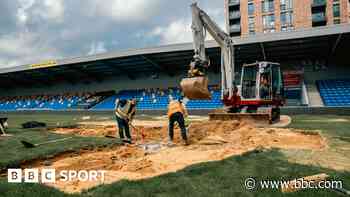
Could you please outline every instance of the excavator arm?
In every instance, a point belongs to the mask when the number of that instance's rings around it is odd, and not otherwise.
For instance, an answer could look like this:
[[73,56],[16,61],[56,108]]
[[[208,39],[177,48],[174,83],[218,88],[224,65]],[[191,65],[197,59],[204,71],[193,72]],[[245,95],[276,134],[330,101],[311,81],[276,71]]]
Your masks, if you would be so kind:
[[234,76],[234,46],[232,40],[229,35],[222,30],[220,28],[205,12],[198,7],[197,3],[193,3],[191,6],[192,14],[192,29],[194,49],[194,56],[190,64],[189,77],[185,79],[181,82],[181,86],[184,93],[187,98],[192,99],[202,99],[208,98],[206,94],[210,95],[207,89],[208,82],[207,73],[202,71],[207,69],[209,66],[209,60],[206,54],[205,45],[206,31],[211,35],[221,48],[222,58],[221,64],[222,82],[222,94],[228,95],[229,97],[233,97],[234,86],[233,88]]

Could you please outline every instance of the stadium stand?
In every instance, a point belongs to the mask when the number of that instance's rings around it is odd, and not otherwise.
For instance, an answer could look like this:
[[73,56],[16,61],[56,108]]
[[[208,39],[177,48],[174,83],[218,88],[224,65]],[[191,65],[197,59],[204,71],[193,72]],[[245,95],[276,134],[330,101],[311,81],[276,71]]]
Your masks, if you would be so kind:
[[[178,88],[169,88],[167,89],[151,89],[129,90],[123,90],[117,93],[118,94],[109,92],[103,94],[93,93],[68,94],[58,95],[34,96],[4,97],[0,99],[0,110],[3,111],[30,110],[60,110],[79,109],[102,110],[110,110],[114,108],[116,98],[123,99],[129,99],[136,98],[138,101],[137,109],[142,110],[164,110],[166,109],[170,99],[178,99],[182,94]],[[321,80],[316,83],[322,99],[326,106],[350,106],[350,79],[348,80]],[[294,102],[300,105],[301,90],[303,79],[302,73],[292,72],[287,72],[283,74],[286,87],[286,95],[290,102]],[[214,109],[222,107],[220,88],[212,85],[209,89],[212,95],[212,100],[190,100],[186,105],[188,109]]]
[[317,86],[319,90],[323,101],[326,106],[350,106],[350,79],[336,79],[334,80],[320,80],[316,82]]
[[[125,90],[121,91],[116,95],[111,96],[106,99],[92,108],[92,110],[105,110],[114,108],[114,103],[116,98],[123,99],[127,99],[136,98],[138,101],[137,108],[140,110],[162,110],[166,109],[169,102],[170,98],[174,99],[178,99],[182,95],[180,90],[176,88],[170,88],[166,90],[156,89],[129,90]],[[220,97],[220,91],[215,87],[209,87],[212,94],[212,100],[193,100],[189,101],[186,105],[188,109],[213,109],[221,107],[222,103]]]
[[4,111],[27,110],[64,110],[69,109],[75,107],[78,103],[83,102],[87,102],[88,98],[90,98],[92,94],[87,93],[83,94],[70,94],[56,95],[34,96],[21,96],[15,97],[1,98],[0,103],[0,110]]
[[[129,99],[136,98],[138,101],[137,109],[142,110],[165,110],[171,98],[172,99],[176,99],[180,98],[182,94],[180,90],[176,88],[169,88],[165,90],[157,89],[127,90],[123,90],[115,94],[90,94],[92,93],[76,94],[53,95],[47,96],[32,96],[10,97],[0,99],[0,110],[3,111],[30,110],[60,110],[79,109],[102,110],[110,110],[114,108],[116,98],[123,99]],[[186,105],[188,109],[213,109],[221,107],[222,103],[220,97],[221,94],[219,89],[213,86],[209,88],[212,94],[212,100],[191,100]]]

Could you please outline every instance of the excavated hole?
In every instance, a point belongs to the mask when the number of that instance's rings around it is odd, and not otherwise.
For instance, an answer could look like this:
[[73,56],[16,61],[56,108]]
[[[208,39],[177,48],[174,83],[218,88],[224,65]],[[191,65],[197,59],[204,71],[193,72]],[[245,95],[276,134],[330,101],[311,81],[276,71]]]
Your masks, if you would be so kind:
[[[106,170],[105,181],[92,181],[84,182],[77,180],[66,182],[59,181],[57,176],[57,182],[49,185],[68,193],[75,193],[102,184],[106,184],[118,181],[123,179],[136,180],[148,178],[171,172],[180,170],[190,165],[203,162],[221,160],[234,155],[239,155],[260,148],[266,148],[295,149],[320,150],[326,148],[326,142],[323,137],[316,132],[312,133],[294,129],[272,128],[256,128],[247,122],[229,121],[205,121],[201,122],[193,122],[189,127],[189,132],[190,146],[183,146],[179,129],[175,128],[175,147],[169,147],[165,145],[167,141],[168,131],[166,126],[160,126],[154,127],[138,125],[136,130],[132,130],[132,132],[135,144],[107,149],[83,151],[78,154],[70,154],[64,155],[48,160],[37,161],[28,165],[39,169],[48,168],[52,168],[56,169],[56,174],[62,170]],[[64,134],[72,134],[84,136],[95,136],[116,135],[116,127],[112,125],[95,126],[91,125],[81,125],[75,128],[58,128],[50,131],[57,133]]]

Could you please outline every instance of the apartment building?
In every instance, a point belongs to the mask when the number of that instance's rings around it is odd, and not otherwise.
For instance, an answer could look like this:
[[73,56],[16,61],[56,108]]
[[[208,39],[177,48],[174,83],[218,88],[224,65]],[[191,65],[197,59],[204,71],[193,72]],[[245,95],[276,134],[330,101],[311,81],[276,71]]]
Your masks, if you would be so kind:
[[295,29],[337,24],[350,22],[350,0],[225,0],[225,9],[226,27],[231,36],[247,36],[262,33],[285,31],[289,31]]

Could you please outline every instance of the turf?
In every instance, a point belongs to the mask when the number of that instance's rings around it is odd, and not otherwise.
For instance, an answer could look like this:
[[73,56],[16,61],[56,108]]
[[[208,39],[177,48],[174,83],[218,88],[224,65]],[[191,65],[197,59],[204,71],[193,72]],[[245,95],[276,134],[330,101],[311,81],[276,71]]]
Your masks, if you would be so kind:
[[[342,180],[344,188],[350,188],[350,171],[336,171],[316,166],[303,165],[289,162],[284,154],[279,150],[270,150],[261,152],[254,152],[240,156],[232,157],[222,161],[197,164],[180,171],[141,181],[122,181],[107,185],[102,185],[79,194],[72,195],[63,193],[54,189],[37,184],[9,184],[4,180],[0,181],[0,197],[35,196],[41,197],[52,196],[56,197],[67,196],[89,196],[93,197],[136,196],[306,196],[341,196],[329,190],[308,190],[287,194],[283,194],[277,190],[267,190],[257,189],[253,191],[247,191],[244,187],[244,180],[249,177],[253,177],[259,180],[267,179],[276,180],[287,180],[291,179],[319,173],[327,173],[331,175],[333,180]],[[349,137],[350,123],[345,121],[335,123],[330,120],[343,119],[350,120],[350,118],[345,116],[301,116],[294,116],[292,125],[289,127],[313,130],[321,130],[323,135],[328,136],[333,150],[342,144],[350,144],[346,141],[337,137]],[[54,151],[63,147],[68,147],[75,143],[59,144],[52,149],[44,151],[35,150],[36,154],[30,157],[35,157],[39,155],[44,156],[47,152]],[[34,135],[41,131],[30,131],[26,137],[29,138]],[[11,161],[15,161],[27,155],[20,153],[15,153],[20,155]],[[20,131],[14,128],[11,132],[23,135]],[[0,152],[1,163],[6,154]],[[67,118],[65,117],[68,123],[73,117]],[[89,140],[88,138],[84,139],[78,138],[74,140]],[[51,122],[56,122],[54,117]],[[97,143],[94,139],[91,143]],[[23,150],[18,148],[17,152]],[[85,145],[84,141],[79,142]],[[28,152],[25,154],[32,154]]]
[[347,138],[350,137],[350,116],[325,115],[300,115],[296,116],[293,116],[292,120],[292,124],[288,127],[295,128],[297,128],[309,130],[321,130],[324,134],[335,137],[343,137]]
[[71,136],[67,135],[60,135],[47,132],[46,128],[28,129],[22,129],[21,124],[29,120],[41,121],[47,123],[47,127],[54,127],[58,124],[61,126],[65,126],[74,124],[81,119],[81,117],[62,115],[40,115],[36,116],[26,115],[18,115],[14,116],[9,116],[9,127],[6,132],[14,136],[6,139],[0,140],[0,168],[18,167],[21,162],[34,159],[50,157],[50,156],[64,152],[78,150],[84,148],[93,147],[110,146],[121,143],[118,140],[106,138],[83,137],[73,136],[73,138],[65,141],[44,145],[33,148],[26,148],[19,142],[22,140],[32,143],[39,143],[51,140],[59,139]]

